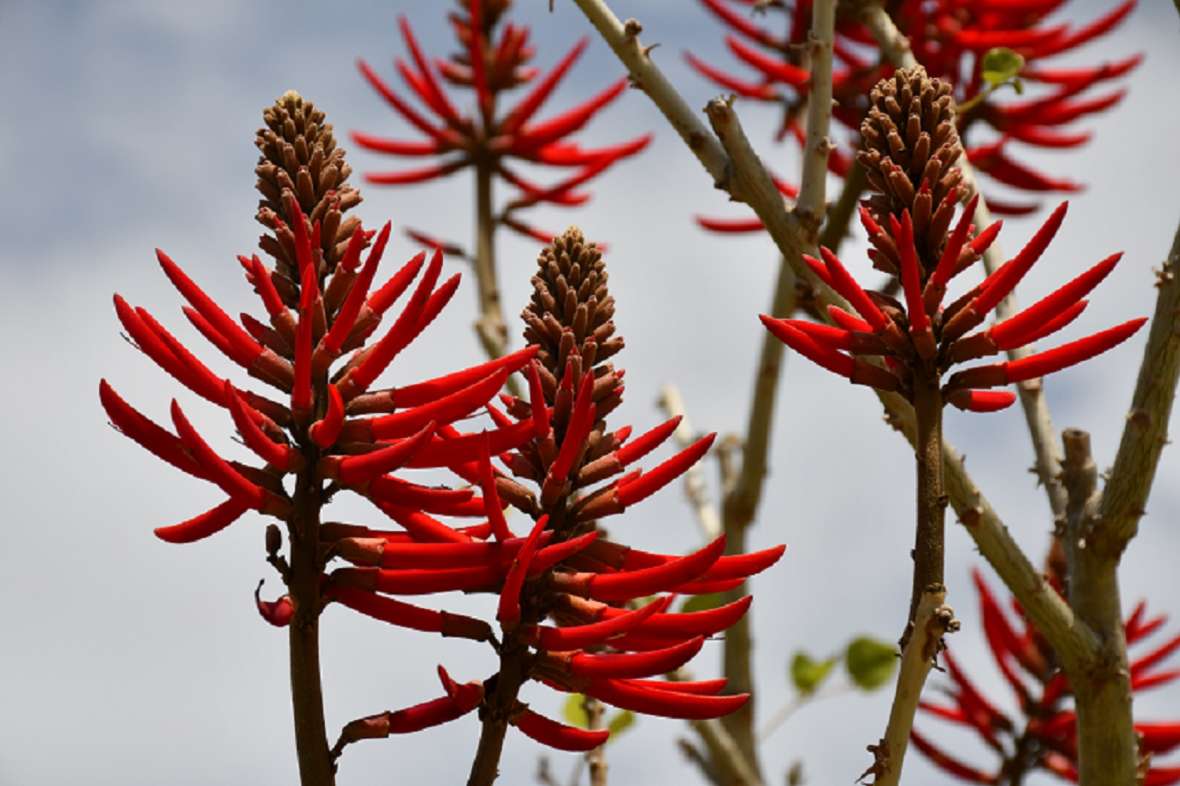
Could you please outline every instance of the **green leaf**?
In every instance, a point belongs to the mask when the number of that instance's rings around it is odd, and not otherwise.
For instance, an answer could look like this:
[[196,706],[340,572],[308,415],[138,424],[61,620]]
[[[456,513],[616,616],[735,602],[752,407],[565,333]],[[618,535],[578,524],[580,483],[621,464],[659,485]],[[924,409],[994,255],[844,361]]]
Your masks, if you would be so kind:
[[1007,48],[1000,47],[989,50],[984,56],[982,62],[982,78],[995,89],[1015,79],[1025,64],[1024,57],[1017,52]]
[[889,682],[897,664],[897,651],[895,645],[867,636],[861,636],[850,642],[845,653],[845,666],[850,677],[855,684],[866,691],[874,690]]
[[802,695],[808,695],[814,692],[829,674],[836,663],[838,659],[834,657],[819,661],[814,660],[806,652],[798,651],[793,655],[790,666],[790,676],[795,687]]
[[725,601],[724,595],[719,593],[714,593],[710,594],[698,595],[691,596],[683,603],[680,609],[680,613],[688,613],[709,610],[723,605]]
[[563,708],[563,716],[566,723],[572,726],[585,729],[589,727],[589,719],[585,710],[584,705],[585,698],[582,694],[576,693],[571,693],[568,697]]
[[635,713],[629,710],[625,710],[615,714],[609,721],[607,727],[611,735],[610,740],[614,740],[615,736],[620,734],[628,729],[635,723],[636,719]]

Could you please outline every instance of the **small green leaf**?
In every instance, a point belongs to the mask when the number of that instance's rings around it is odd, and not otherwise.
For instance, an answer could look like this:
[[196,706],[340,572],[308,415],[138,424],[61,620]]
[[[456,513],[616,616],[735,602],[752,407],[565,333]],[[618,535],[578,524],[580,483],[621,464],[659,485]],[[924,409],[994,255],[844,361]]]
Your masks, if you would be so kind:
[[868,691],[874,690],[886,684],[891,678],[897,663],[897,651],[894,645],[866,636],[861,636],[850,642],[845,653],[845,666],[850,677],[857,686]]
[[829,674],[838,660],[834,657],[820,661],[816,661],[803,651],[798,651],[793,655],[790,666],[790,676],[795,687],[802,695],[808,695],[814,692]]
[[585,698],[582,694],[576,693],[572,693],[568,697],[563,708],[563,716],[566,723],[572,726],[585,729],[589,727],[589,719],[585,710],[584,705]]
[[995,89],[1016,78],[1025,63],[1024,57],[1017,52],[1007,48],[1000,47],[989,50],[984,56],[982,62],[982,78]]
[[725,600],[724,595],[717,593],[690,596],[683,604],[680,609],[680,613],[688,613],[709,610],[723,605]]
[[615,714],[608,722],[608,729],[611,735],[610,740],[614,740],[615,737],[628,729],[635,723],[636,719],[635,713],[629,710],[625,710]]

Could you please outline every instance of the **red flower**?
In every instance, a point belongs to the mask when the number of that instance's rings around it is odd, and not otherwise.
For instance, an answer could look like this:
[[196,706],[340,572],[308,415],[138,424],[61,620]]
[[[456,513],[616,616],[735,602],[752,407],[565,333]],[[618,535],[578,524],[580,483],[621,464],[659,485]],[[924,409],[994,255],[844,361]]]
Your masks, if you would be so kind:
[[[1018,254],[949,305],[942,305],[950,280],[976,263],[998,234],[1000,221],[971,238],[976,197],[970,200],[951,229],[959,194],[959,144],[954,132],[950,86],[940,80],[927,78],[921,68],[899,71],[872,90],[873,105],[860,129],[865,144],[858,156],[874,193],[859,210],[872,247],[869,254],[875,266],[898,277],[905,301],[862,289],[832,252],[821,247],[821,259],[803,257],[818,278],[850,303],[856,315],[833,306],[828,311],[836,327],[792,319],[760,318],[774,335],[812,361],[856,383],[911,395],[916,368],[939,379],[953,365],[1030,344],[1065,327],[1085,309],[1085,296],[1109,274],[1122,255],[1113,254],[1017,314],[972,334],[1041,257],[1062,223],[1068,204],[1062,202]],[[995,411],[1015,401],[1013,393],[988,389],[1040,377],[1076,364],[1116,346],[1137,331],[1147,320],[1140,318],[1020,359],[977,366],[955,373],[942,386],[942,399],[966,411]],[[916,129],[909,144],[902,142],[897,130],[908,126]],[[863,360],[867,356],[882,356],[885,368]]]
[[[520,220],[520,211],[540,203],[568,207],[584,204],[591,196],[582,187],[617,162],[641,151],[651,139],[650,134],[605,148],[585,149],[569,139],[626,89],[628,80],[622,78],[577,106],[542,120],[538,112],[588,45],[588,39],[581,40],[545,75],[528,65],[534,54],[527,27],[503,20],[510,3],[504,0],[461,0],[462,13],[452,13],[449,17],[462,50],[448,59],[429,59],[420,47],[406,18],[399,18],[399,26],[411,61],[396,60],[396,69],[425,112],[394,91],[364,60],[357,63],[363,76],[399,115],[422,134],[423,140],[403,141],[354,131],[352,139],[366,149],[395,156],[434,158],[435,162],[425,166],[366,174],[369,183],[395,185],[426,182],[472,166],[485,166],[519,192],[496,215],[497,222],[521,234],[547,243],[553,236]],[[512,161],[573,170],[571,174],[548,186],[529,180],[513,165]],[[454,103],[440,80],[474,93],[473,108],[464,110]],[[503,107],[504,94],[521,86],[529,89],[512,108]],[[415,232],[416,236],[441,249],[460,250],[454,243]]]
[[[968,726],[986,742],[1000,760],[998,764],[982,767],[966,763],[915,731],[912,738],[915,745],[936,767],[969,783],[1003,783],[1016,771],[1044,770],[1071,781],[1077,781],[1076,715],[1069,705],[1070,691],[1067,679],[1057,666],[1054,653],[1026,620],[1018,604],[1012,600],[1019,621],[1015,624],[977,570],[973,575],[980,598],[984,633],[996,664],[1015,694],[1020,711],[1015,717],[1001,711],[981,693],[948,650],[944,655],[950,684],[945,692],[950,703],[925,701],[919,706],[929,714],[954,724]],[[1143,783],[1159,786],[1180,783],[1180,765],[1160,766],[1157,759],[1180,748],[1180,722],[1136,722],[1141,755],[1152,755],[1152,764]],[[1180,676],[1180,670],[1160,669],[1162,662],[1180,649],[1180,636],[1176,636],[1131,660],[1131,689],[1138,692],[1172,682]],[[1124,624],[1128,646],[1140,644],[1165,624],[1166,616],[1147,618],[1145,602],[1139,602]]]
[[[460,458],[477,459],[478,449],[437,436],[439,429],[479,409],[499,390],[508,374],[524,366],[535,353],[535,347],[424,383],[372,391],[371,386],[398,353],[427,327],[454,294],[459,274],[437,286],[442,267],[441,253],[436,253],[392,326],[378,341],[367,343],[386,313],[423,269],[424,254],[412,259],[382,287],[370,293],[370,286],[388,240],[391,225],[384,225],[358,274],[366,232],[359,228],[335,271],[325,279],[318,239],[320,224],[309,225],[293,196],[288,203],[301,273],[298,291],[283,296],[275,285],[278,277],[255,257],[242,260],[245,271],[270,313],[270,324],[256,338],[237,323],[162,251],[156,251],[162,269],[188,302],[183,313],[217,349],[252,375],[285,394],[285,402],[250,392],[215,374],[146,310],[115,296],[116,314],[135,346],[193,392],[228,411],[245,445],[263,461],[261,467],[226,460],[197,432],[175,399],[170,409],[174,433],[152,421],[122,399],[104,379],[99,385],[100,399],[114,427],[168,463],[221,489],[227,500],[188,521],[156,529],[157,537],[173,543],[191,542],[210,536],[252,510],[285,520],[292,513],[293,499],[282,486],[284,476],[309,471],[363,495],[380,507],[396,508],[413,517],[440,507],[456,515],[483,515],[483,502],[470,491],[441,490],[404,481],[387,474],[400,468],[444,466]],[[485,437],[511,446],[529,438],[525,431],[498,429]],[[340,277],[355,279],[341,300],[332,304],[326,296]],[[355,350],[329,381],[329,369],[347,349]],[[355,417],[376,412],[389,412],[374,418]]]
[[[1083,94],[1129,72],[1142,60],[1140,55],[1092,66],[1053,68],[1050,59],[1077,49],[1117,27],[1134,9],[1135,0],[1125,0],[1097,19],[1081,25],[1049,19],[1064,3],[1039,0],[969,0],[938,0],[934,4],[892,0],[885,6],[901,31],[908,36],[915,59],[932,75],[952,84],[954,100],[966,108],[958,114],[958,129],[963,138],[974,138],[976,128],[990,127],[992,140],[969,146],[966,152],[971,164],[1000,184],[1031,193],[1078,191],[1079,183],[1042,173],[1010,157],[1011,143],[1048,148],[1072,148],[1088,142],[1090,134],[1064,129],[1080,118],[1113,107],[1125,94],[1121,89],[1091,98]],[[750,15],[748,0],[699,0],[732,32],[726,36],[727,47],[754,75],[734,76],[689,53],[685,57],[693,68],[720,87],[743,98],[784,107],[778,138],[790,134],[803,141],[798,118],[806,96],[808,76],[799,57],[810,26],[810,1],[774,4],[787,14],[787,36],[772,32]],[[833,77],[834,118],[855,132],[867,108],[864,96],[873,84],[893,71],[883,63],[869,32],[850,15],[837,19]],[[1015,96],[1012,90],[988,91],[983,75],[983,58],[990,49],[1009,47],[1025,59],[1019,79],[1045,88],[1035,97]],[[700,225],[716,231],[752,231],[762,228],[757,219],[738,220],[698,218]],[[1037,210],[1036,203],[1008,203],[989,197],[988,206],[999,214],[1024,214]],[[830,170],[843,177],[851,161],[848,148],[836,147],[829,158]]]
[[[725,555],[723,537],[683,557],[637,550],[606,538],[596,519],[622,513],[675,480],[705,453],[714,439],[711,434],[647,471],[633,468],[674,433],[675,419],[632,438],[630,428],[607,431],[604,417],[621,403],[623,373],[604,361],[623,347],[611,320],[614,310],[599,249],[571,227],[542,252],[533,301],[523,314],[535,358],[527,367],[529,398],[502,397],[508,412],[487,406],[501,434],[523,434],[525,439],[473,441],[441,427],[439,447],[469,443],[477,455],[452,457],[449,468],[481,489],[489,520],[479,531],[453,529],[429,515],[467,509],[468,501],[443,490],[419,497],[427,505],[417,512],[383,504],[409,534],[332,524],[336,555],[355,565],[333,570],[325,583],[328,598],[392,625],[494,642],[501,668],[481,684],[457,688],[444,677],[445,696],[407,709],[364,718],[346,726],[335,751],[358,739],[411,731],[448,721],[479,707],[485,735],[500,734],[509,724],[540,743],[562,750],[587,751],[605,742],[608,731],[571,728],[535,713],[516,697],[523,683],[533,679],[561,691],[584,693],[620,708],[672,718],[713,718],[732,712],[747,702],[748,694],[722,695],[725,680],[681,683],[652,679],[681,667],[701,649],[706,638],[734,624],[749,609],[750,597],[702,612],[669,613],[674,595],[731,591],[781,558],[783,546],[747,555]],[[499,637],[479,620],[423,609],[393,597],[449,591],[494,593]],[[502,511],[501,498],[533,521],[527,534],[514,532]],[[342,476],[346,462],[366,460],[370,455],[342,459],[333,477]],[[496,457],[520,482],[492,466]]]

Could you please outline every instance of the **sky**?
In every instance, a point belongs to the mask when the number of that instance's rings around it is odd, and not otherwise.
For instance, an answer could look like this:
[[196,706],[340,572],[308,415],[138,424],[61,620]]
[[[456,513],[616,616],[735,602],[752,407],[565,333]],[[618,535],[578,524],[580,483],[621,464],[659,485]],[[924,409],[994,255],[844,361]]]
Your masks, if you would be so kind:
[[[441,55],[454,50],[443,15],[433,4],[401,2],[6,2],[0,4],[0,169],[13,187],[0,210],[0,305],[11,339],[4,350],[0,466],[8,508],[0,560],[0,786],[292,783],[295,779],[284,634],[259,620],[250,593],[260,577],[277,593],[277,580],[264,561],[262,517],[252,515],[202,543],[178,548],[155,540],[150,530],[210,507],[218,492],[163,465],[110,429],[96,399],[97,380],[106,376],[131,403],[164,422],[172,395],[226,454],[242,457],[225,417],[181,390],[120,337],[110,298],[114,291],[150,309],[208,360],[214,355],[186,325],[152,252],[162,246],[229,310],[256,309],[234,257],[256,244],[253,135],[262,109],[291,87],[317,103],[338,129],[404,136],[405,128],[358,77],[353,60],[362,56],[393,80],[397,13],[409,13],[427,49]],[[754,317],[769,301],[777,260],[768,238],[706,235],[690,219],[696,212],[737,216],[643,95],[630,91],[578,138],[608,144],[652,130],[654,146],[595,182],[593,202],[574,211],[538,210],[535,223],[556,229],[575,222],[611,247],[607,257],[627,371],[627,400],[611,421],[649,428],[662,418],[654,403],[662,384],[679,386],[696,429],[724,433],[742,430],[761,329]],[[860,632],[891,640],[899,634],[908,597],[912,470],[909,449],[884,424],[873,396],[791,356],[779,394],[766,492],[750,547],[789,543],[787,557],[753,582],[759,720],[766,720],[791,697],[786,665],[796,649],[826,656]],[[1027,160],[1086,183],[1049,253],[1020,286],[1026,303],[1117,249],[1127,254],[1067,336],[1072,338],[1152,311],[1152,271],[1166,255],[1180,211],[1172,176],[1180,170],[1175,74],[1180,73],[1180,21],[1168,3],[1144,3],[1118,31],[1063,62],[1095,62],[1145,52],[1120,109],[1083,122],[1096,136],[1082,151],[1027,153]],[[495,667],[485,647],[387,628],[333,607],[323,617],[323,665],[329,730],[357,717],[434,697],[434,664],[443,663],[460,679],[483,679]],[[863,747],[881,736],[890,697],[847,690],[793,714],[762,746],[769,784],[800,758],[811,784],[850,783],[869,762]],[[1027,469],[1033,457],[1020,412],[947,416],[946,433],[1018,541],[1039,561],[1050,527],[1046,500]],[[1146,335],[1048,381],[1045,391],[1057,425],[1089,429],[1100,467],[1112,462]],[[339,783],[457,783],[463,780],[479,729],[471,716],[427,733],[355,745],[342,761]],[[1125,606],[1144,596],[1158,612],[1180,613],[1174,564],[1180,552],[1180,453],[1169,448],[1122,574]],[[720,29],[698,4],[672,0],[616,1],[618,14],[641,17],[657,61],[694,107],[717,92],[682,64],[682,49],[728,65]],[[464,240],[472,236],[472,182],[458,175],[437,185],[393,190],[362,185],[361,218]],[[608,748],[612,783],[702,782],[673,743],[689,731],[678,721],[645,718]],[[964,625],[952,648],[998,704],[1014,706],[984,646],[969,570],[983,564],[962,527],[952,523],[947,541],[950,599]],[[468,275],[450,308],[397,363],[395,379],[413,381],[476,362],[473,283]],[[701,538],[680,491],[669,489],[628,514],[618,533],[642,547],[685,552]],[[588,26],[570,3],[521,2],[514,16],[532,25],[540,65],[552,64]],[[516,315],[527,299],[537,243],[503,235],[498,246],[506,313]],[[549,106],[556,111],[618,77],[619,65],[597,40]],[[774,111],[739,103],[738,111],[761,156],[786,175],[797,173],[797,148],[773,144]],[[504,751],[503,783],[532,783],[540,747],[513,733]],[[1180,703],[1175,685],[1136,698],[1138,718],[1165,719]],[[920,726],[976,763],[991,761],[976,739],[926,722]],[[947,782],[919,756],[907,760],[906,783],[921,786]],[[1034,220],[1007,221],[1000,243],[1013,250],[1035,229]],[[716,673],[722,648],[712,641],[692,666],[702,677]],[[389,165],[372,153],[349,151],[357,175]],[[555,715],[560,698],[534,686],[525,697]],[[340,518],[373,521],[377,511],[357,503],[340,507]],[[859,236],[842,254],[858,272],[868,271]],[[447,608],[489,613],[486,599],[447,599]],[[419,250],[400,232],[390,246],[395,260]],[[1079,20],[1100,13],[1098,2],[1070,3]],[[573,757],[553,753],[554,769],[564,775]]]

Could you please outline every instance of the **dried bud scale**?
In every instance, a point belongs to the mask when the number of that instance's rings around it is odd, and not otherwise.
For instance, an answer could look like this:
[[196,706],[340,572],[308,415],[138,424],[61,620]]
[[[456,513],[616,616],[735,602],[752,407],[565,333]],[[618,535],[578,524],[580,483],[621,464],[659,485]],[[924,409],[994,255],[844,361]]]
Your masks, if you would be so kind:
[[255,143],[261,154],[255,170],[258,177],[256,187],[260,194],[258,220],[274,234],[260,239],[261,247],[276,260],[280,271],[293,283],[297,283],[294,238],[291,225],[294,218],[288,208],[288,197],[294,196],[310,227],[318,222],[321,226],[319,252],[322,256],[321,279],[339,263],[360,220],[343,215],[361,202],[361,195],[348,181],[352,169],[345,160],[345,151],[337,145],[332,125],[326,122],[324,112],[294,91],[287,91],[263,112],[264,126],[258,130]]

